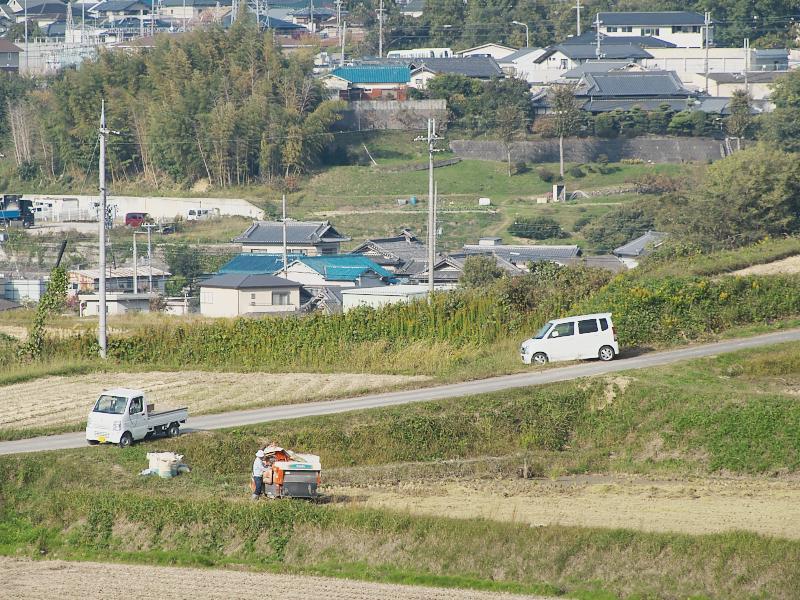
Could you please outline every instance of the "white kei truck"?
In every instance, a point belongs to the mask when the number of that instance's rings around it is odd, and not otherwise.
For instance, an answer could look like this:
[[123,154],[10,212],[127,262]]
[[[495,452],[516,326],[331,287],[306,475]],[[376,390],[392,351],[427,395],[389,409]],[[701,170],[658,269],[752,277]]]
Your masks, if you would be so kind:
[[145,393],[141,390],[122,388],[114,388],[101,393],[88,416],[86,431],[87,442],[91,445],[102,443],[114,443],[123,448],[130,446],[133,442],[157,435],[176,437],[180,432],[180,425],[186,422],[189,410],[185,407],[156,413],[154,405],[147,403]]

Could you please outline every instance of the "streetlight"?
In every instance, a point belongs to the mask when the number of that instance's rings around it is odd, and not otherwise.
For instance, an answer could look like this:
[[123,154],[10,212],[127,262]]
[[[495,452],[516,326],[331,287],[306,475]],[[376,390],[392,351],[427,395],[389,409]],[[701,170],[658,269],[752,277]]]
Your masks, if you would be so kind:
[[515,20],[511,22],[513,24],[524,27],[525,28],[526,36],[526,48],[530,48],[529,27],[526,23],[523,23]]

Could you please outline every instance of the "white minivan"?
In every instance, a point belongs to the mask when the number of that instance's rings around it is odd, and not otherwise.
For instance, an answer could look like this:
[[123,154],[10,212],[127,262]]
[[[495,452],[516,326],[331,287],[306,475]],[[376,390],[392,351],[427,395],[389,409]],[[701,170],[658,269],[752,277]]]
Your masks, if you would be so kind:
[[562,361],[599,358],[604,361],[613,360],[619,353],[619,345],[611,317],[611,313],[600,313],[553,320],[545,324],[534,337],[523,342],[520,349],[522,361],[526,364],[544,364],[550,361]]

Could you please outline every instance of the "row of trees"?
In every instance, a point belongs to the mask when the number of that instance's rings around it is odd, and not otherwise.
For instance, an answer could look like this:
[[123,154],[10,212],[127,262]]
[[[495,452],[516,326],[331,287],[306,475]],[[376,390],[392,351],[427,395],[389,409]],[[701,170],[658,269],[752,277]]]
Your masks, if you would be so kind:
[[81,177],[94,169],[97,158],[97,131],[101,99],[105,99],[109,127],[119,134],[110,136],[108,152],[110,174],[114,181],[144,177],[154,187],[170,182],[189,183],[204,177],[219,188],[281,177],[290,179],[315,163],[331,137],[331,126],[339,119],[340,103],[327,100],[321,84],[312,77],[312,54],[295,53],[286,58],[274,44],[270,33],[261,33],[252,19],[242,18],[227,31],[215,28],[192,32],[178,38],[160,38],[155,49],[145,53],[102,52],[97,61],[84,63],[78,70],[68,70],[32,91],[12,75],[3,77],[1,108],[7,113],[3,123],[9,128],[21,175],[30,176],[40,172],[53,177]]

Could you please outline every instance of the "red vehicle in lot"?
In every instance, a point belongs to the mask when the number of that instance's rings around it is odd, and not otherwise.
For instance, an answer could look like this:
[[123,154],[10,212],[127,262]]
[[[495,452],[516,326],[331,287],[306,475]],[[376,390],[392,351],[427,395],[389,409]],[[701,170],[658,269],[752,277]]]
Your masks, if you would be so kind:
[[134,228],[138,228],[144,223],[150,221],[150,217],[148,213],[140,212],[130,212],[125,214],[125,225]]

